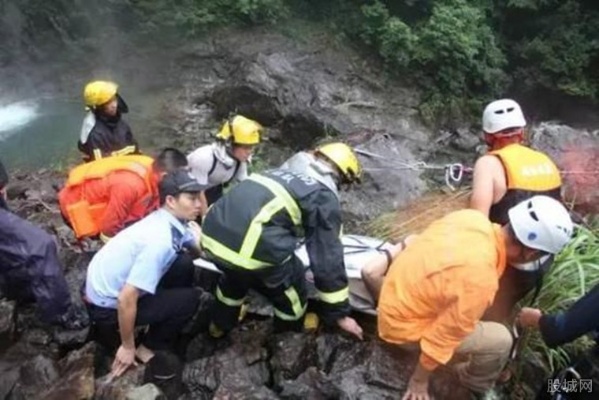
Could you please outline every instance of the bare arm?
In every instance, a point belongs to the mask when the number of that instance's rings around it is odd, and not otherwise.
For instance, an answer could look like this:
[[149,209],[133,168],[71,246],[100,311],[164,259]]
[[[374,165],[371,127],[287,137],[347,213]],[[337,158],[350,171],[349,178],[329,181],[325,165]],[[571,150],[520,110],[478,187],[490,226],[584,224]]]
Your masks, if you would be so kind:
[[138,289],[129,284],[125,284],[118,297],[118,320],[122,346],[128,348],[135,348],[134,337],[134,329],[137,310],[137,302],[139,295]]
[[495,201],[496,186],[501,182],[497,182],[500,178],[504,180],[503,175],[503,166],[498,158],[491,155],[481,157],[475,164],[473,176],[473,192],[470,201],[470,208],[478,210],[488,216],[491,208]]
[[135,364],[135,350],[134,329],[137,310],[137,302],[139,295],[138,289],[131,285],[125,284],[118,297],[118,320],[121,339],[121,345],[117,351],[111,370],[112,375],[117,377],[123,374],[130,366]]

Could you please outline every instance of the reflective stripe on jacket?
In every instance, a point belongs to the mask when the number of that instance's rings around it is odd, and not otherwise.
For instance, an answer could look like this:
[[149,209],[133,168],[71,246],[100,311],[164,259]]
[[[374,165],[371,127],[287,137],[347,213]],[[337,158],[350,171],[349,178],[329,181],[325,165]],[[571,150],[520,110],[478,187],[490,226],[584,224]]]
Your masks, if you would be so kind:
[[254,174],[237,185],[210,208],[203,222],[202,247],[219,263],[229,268],[258,271],[262,269],[279,267],[292,257],[300,241],[305,240],[310,261],[315,277],[315,285],[323,304],[323,318],[333,320],[349,314],[349,293],[343,258],[343,248],[340,240],[341,220],[340,204],[334,193],[309,176],[284,170],[275,170],[260,174]]

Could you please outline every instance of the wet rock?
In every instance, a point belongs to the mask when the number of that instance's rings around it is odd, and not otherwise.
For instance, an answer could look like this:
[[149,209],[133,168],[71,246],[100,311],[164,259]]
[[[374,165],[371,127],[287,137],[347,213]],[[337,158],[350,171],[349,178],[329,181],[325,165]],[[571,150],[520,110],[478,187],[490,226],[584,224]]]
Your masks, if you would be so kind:
[[270,362],[273,373],[274,383],[278,386],[282,381],[289,380],[293,380],[309,367],[317,365],[316,344],[312,335],[308,335],[301,333],[293,333],[284,333],[273,336],[271,346],[271,352],[272,354]]
[[459,151],[463,151],[472,154],[476,154],[478,146],[480,146],[482,134],[478,134],[474,132],[467,128],[458,128],[455,132],[452,139],[450,143],[452,147]]
[[405,390],[406,385],[418,360],[418,355],[414,352],[408,352],[397,347],[377,341],[372,343],[370,355],[367,364],[366,381],[375,386],[397,391],[401,391]]
[[160,389],[153,384],[145,384],[145,385],[135,388],[126,393],[126,400],[166,400],[166,396],[160,391]]
[[245,386],[246,385],[238,386],[231,386],[227,385],[221,385],[215,393],[213,398],[216,400],[267,400],[276,400],[280,399],[274,392],[263,386],[258,387],[253,385]]
[[26,331],[23,335],[22,340],[32,346],[47,346],[52,341],[52,337],[48,332],[42,329],[31,329],[33,330]]
[[63,350],[68,351],[80,347],[88,340],[90,328],[88,327],[82,329],[76,330],[67,330],[59,328],[56,328],[53,333],[53,339]]
[[421,195],[427,188],[422,178],[421,171],[410,167],[423,160],[417,158],[407,146],[405,141],[381,135],[377,135],[359,145],[358,148],[368,153],[357,153],[364,170],[364,178],[358,190],[344,191],[340,193],[341,202],[348,231],[365,233],[365,222],[382,213],[402,206]]
[[[268,355],[264,347],[270,330],[270,321],[247,321],[246,323],[231,332],[228,338],[220,340],[227,342],[228,346],[211,356],[198,359],[185,365],[182,379],[189,392],[200,398],[204,398],[215,395],[216,391],[223,386],[227,388],[258,388],[270,381],[270,375],[266,363]],[[191,343],[190,347],[198,344]]]
[[5,299],[0,300],[0,342],[5,343],[11,340],[13,336],[15,329],[15,313],[16,303],[13,301],[9,301]]
[[20,369],[19,374],[19,379],[11,393],[12,398],[16,400],[21,399],[39,398],[40,394],[45,392],[60,376],[58,365],[55,361],[42,355],[38,355],[23,364]]
[[20,374],[20,362],[10,362],[0,361],[0,399],[6,399],[11,392],[15,386],[19,378]]
[[316,339],[318,363],[318,367],[327,373],[339,373],[363,364],[366,357],[367,343],[363,342],[358,342],[354,339],[336,334],[321,334]]
[[43,355],[53,359],[59,358],[59,351],[58,346],[51,342],[46,344],[44,335],[40,333],[36,333],[33,335],[24,335],[13,345],[6,350],[2,356],[1,360],[9,363],[16,362],[20,362],[22,363],[38,355]]
[[130,369],[123,375],[117,379],[111,379],[111,375],[107,375],[101,378],[96,379],[95,384],[96,390],[94,398],[96,400],[126,400],[128,393],[138,387],[143,385],[144,383],[145,366],[140,365],[131,369]]
[[583,213],[595,214],[599,213],[599,131],[578,130],[558,123],[545,122],[533,127],[531,135],[531,142],[533,146],[548,153],[563,172],[564,193],[565,201],[575,203],[575,210]]
[[340,397],[339,391],[326,375],[315,367],[310,367],[305,371],[296,379],[292,381],[285,381],[280,384],[282,389],[279,395],[283,399],[296,400],[311,399],[315,400],[336,399]]
[[45,400],[63,400],[68,398],[81,399],[91,399],[94,395],[95,384],[94,381],[94,362],[96,347],[94,343],[90,343],[80,349],[71,352],[59,362],[60,374],[60,378],[54,382],[52,386],[47,389],[41,397]]
[[47,329],[48,325],[40,321],[39,317],[36,312],[35,305],[33,304],[28,304],[26,305],[19,305],[17,314],[16,319],[16,328],[17,332],[23,332],[34,329]]

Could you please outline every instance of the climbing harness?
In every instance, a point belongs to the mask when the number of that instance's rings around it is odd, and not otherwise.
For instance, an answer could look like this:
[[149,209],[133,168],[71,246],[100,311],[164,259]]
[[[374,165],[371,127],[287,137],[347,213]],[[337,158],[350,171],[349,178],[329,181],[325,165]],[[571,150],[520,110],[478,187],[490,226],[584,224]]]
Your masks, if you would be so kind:
[[[400,169],[416,171],[429,170],[443,170],[445,173],[445,184],[453,191],[455,191],[457,187],[462,181],[465,173],[466,174],[472,173],[473,168],[467,167],[460,163],[455,163],[442,165],[438,164],[429,164],[423,161],[418,161],[410,163],[399,161],[392,161],[385,157],[365,150],[358,149],[354,149],[356,153],[369,157],[383,160],[390,166],[395,169]],[[365,171],[385,171],[389,168],[364,168]]]

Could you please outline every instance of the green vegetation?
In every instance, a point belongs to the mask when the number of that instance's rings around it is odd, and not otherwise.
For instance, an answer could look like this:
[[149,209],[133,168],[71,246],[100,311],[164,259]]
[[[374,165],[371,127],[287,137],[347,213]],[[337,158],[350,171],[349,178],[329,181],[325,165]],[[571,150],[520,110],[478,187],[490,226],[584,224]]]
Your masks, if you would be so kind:
[[[587,228],[579,228],[575,238],[563,252],[559,254],[552,268],[545,278],[543,288],[537,300],[537,307],[548,313],[553,313],[567,308],[593,287],[599,284],[599,224]],[[523,360],[540,354],[543,358],[541,361],[552,369],[561,368],[567,365],[569,358],[568,354],[577,354],[588,348],[589,340],[584,337],[565,346],[554,349],[550,349],[545,346],[538,332],[527,334],[523,341]]]
[[192,38],[220,28],[232,26],[275,25],[280,30],[296,29],[298,21],[306,21],[305,32],[297,31],[295,35],[309,37],[313,24],[320,24],[336,38],[340,38],[381,59],[391,73],[417,85],[425,93],[420,108],[423,117],[431,123],[444,123],[479,114],[482,103],[507,93],[557,93],[593,101],[599,101],[599,2],[587,0],[366,0],[114,0],[103,2],[20,0],[6,0],[0,7],[5,18],[0,22],[0,34],[7,39],[2,46],[0,62],[28,51],[35,57],[43,57],[39,49],[30,45],[35,37],[47,45],[54,40],[56,47],[67,48],[70,53],[82,51],[92,42],[89,37],[102,38],[110,32],[142,33],[151,35],[144,43],[183,37]]

